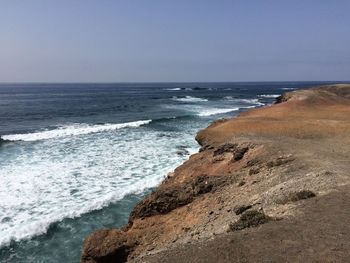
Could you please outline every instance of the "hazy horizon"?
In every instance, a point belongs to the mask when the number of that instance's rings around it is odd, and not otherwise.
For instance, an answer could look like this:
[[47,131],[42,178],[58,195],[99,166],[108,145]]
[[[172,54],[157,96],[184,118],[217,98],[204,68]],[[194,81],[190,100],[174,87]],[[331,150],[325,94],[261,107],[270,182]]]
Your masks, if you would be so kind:
[[350,69],[350,37],[349,30],[350,18],[347,13],[350,7],[350,1],[295,1],[291,2],[271,1],[178,1],[174,2],[157,0],[145,2],[123,1],[69,1],[51,2],[40,0],[27,1],[5,0],[0,5],[0,83],[143,83],[170,82],[180,83],[193,82],[273,82],[318,81],[341,82],[348,81]]
[[296,80],[282,80],[284,81],[276,80],[267,80],[261,81],[255,80],[257,81],[126,81],[122,82],[114,81],[109,82],[97,81],[99,82],[92,81],[88,81],[84,82],[80,81],[68,81],[70,82],[58,81],[29,81],[7,82],[9,81],[0,82],[0,84],[8,85],[15,84],[13,85],[20,84],[36,84],[40,85],[51,84],[202,84],[206,84],[211,83],[216,84],[225,83],[229,84],[230,83],[234,84],[245,83],[290,83],[288,84],[295,83],[316,83],[345,84],[350,82],[350,80],[306,80],[302,81]]

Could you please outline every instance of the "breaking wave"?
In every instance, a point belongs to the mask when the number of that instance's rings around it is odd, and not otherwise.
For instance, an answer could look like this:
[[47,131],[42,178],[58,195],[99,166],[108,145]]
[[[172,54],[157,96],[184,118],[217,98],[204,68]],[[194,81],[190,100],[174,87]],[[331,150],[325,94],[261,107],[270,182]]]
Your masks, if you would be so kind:
[[165,90],[172,91],[179,91],[182,89],[180,88],[170,88]]
[[[134,129],[130,131],[124,130],[122,136],[111,133],[92,134],[81,138],[70,137],[62,143],[61,139],[44,140],[39,143],[24,146],[22,152],[2,165],[0,172],[0,205],[1,209],[0,218],[0,247],[9,245],[11,241],[26,240],[38,235],[47,233],[53,224],[67,218],[76,218],[91,211],[99,210],[122,199],[127,195],[140,193],[159,184],[167,173],[172,170],[187,158],[189,154],[198,150],[197,145],[192,138],[192,132],[178,137],[179,133],[139,129]],[[186,145],[183,155],[176,154],[176,145]]]
[[124,128],[134,128],[139,127],[143,125],[149,124],[152,120],[141,120],[139,121],[130,122],[124,123],[112,124],[110,123],[97,125],[81,124],[76,124],[65,126],[55,129],[23,134],[16,134],[4,135],[0,137],[3,139],[9,141],[33,141],[44,140],[62,137],[82,135],[101,132],[108,131],[116,130]]
[[264,98],[276,98],[280,96],[279,94],[261,94],[263,95],[258,95],[259,97]]
[[189,96],[184,96],[186,97],[173,97],[172,99],[176,101],[185,102],[205,102],[209,100],[207,99],[201,98]]
[[237,103],[244,103],[253,104],[259,106],[266,105],[258,100],[260,99],[245,99],[235,98],[231,96],[225,96],[224,99],[230,101]]
[[237,107],[234,108],[229,108],[223,109],[218,108],[206,109],[199,111],[197,115],[203,117],[210,116],[214,115],[227,113],[237,111],[240,109]]

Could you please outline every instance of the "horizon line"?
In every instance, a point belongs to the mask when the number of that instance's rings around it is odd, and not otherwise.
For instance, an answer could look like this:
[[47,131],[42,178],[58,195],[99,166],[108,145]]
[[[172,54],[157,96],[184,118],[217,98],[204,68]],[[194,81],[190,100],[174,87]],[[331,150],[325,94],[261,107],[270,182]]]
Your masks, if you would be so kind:
[[286,82],[284,83],[293,82],[328,82],[333,83],[340,82],[344,83],[345,82],[350,82],[350,80],[274,80],[254,81],[250,81],[244,80],[242,81],[95,81],[39,81],[16,81],[12,82],[8,81],[0,81],[0,85],[3,84],[163,84],[161,83],[170,84],[180,84],[187,83],[185,84],[194,83],[192,84],[199,83],[255,83],[277,83]]

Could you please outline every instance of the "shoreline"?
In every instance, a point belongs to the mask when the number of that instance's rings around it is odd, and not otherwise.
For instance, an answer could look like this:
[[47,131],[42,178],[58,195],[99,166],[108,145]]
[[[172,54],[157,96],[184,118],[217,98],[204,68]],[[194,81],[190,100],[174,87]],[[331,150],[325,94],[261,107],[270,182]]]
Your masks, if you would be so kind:
[[[334,259],[332,247],[339,249],[335,256],[345,259],[349,254],[350,243],[346,236],[341,236],[319,254],[307,252],[329,244],[323,238],[333,232],[339,234],[340,229],[350,234],[349,226],[342,225],[341,217],[345,223],[350,216],[345,210],[350,207],[350,199],[342,200],[340,193],[347,197],[346,192],[350,183],[347,172],[350,167],[344,160],[350,159],[350,85],[340,84],[288,92],[279,97],[276,104],[246,111],[231,119],[219,120],[197,134],[196,139],[202,147],[198,153],[192,155],[134,208],[130,215],[128,224],[120,230],[114,229],[98,230],[86,238],[80,262],[178,262],[185,259],[195,262],[212,262],[209,258],[229,263],[232,258],[239,258],[254,262],[261,258],[278,261],[292,258],[292,254],[285,251],[291,243],[286,242],[281,245],[277,240],[286,240],[292,242],[294,251],[299,248],[300,255],[312,261],[327,258]],[[319,217],[330,218],[335,212],[340,217],[321,233],[323,222],[307,223]],[[299,236],[284,237],[282,229],[291,233],[295,230],[302,231],[304,224],[310,228],[304,231],[308,241]],[[270,231],[271,240],[264,240],[264,231]],[[238,250],[231,242],[237,242],[246,249]],[[334,203],[339,204],[339,209],[332,207]],[[320,211],[322,206],[327,207],[326,211]],[[307,213],[316,210],[312,215]],[[250,240],[243,236],[248,235]]]

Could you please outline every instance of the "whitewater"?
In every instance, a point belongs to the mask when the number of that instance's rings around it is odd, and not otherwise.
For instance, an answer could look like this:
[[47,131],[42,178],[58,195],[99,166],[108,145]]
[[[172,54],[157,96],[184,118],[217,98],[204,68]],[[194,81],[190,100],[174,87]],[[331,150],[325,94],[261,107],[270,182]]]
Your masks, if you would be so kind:
[[[60,136],[51,137],[43,133],[39,138],[39,133],[17,135],[9,138],[21,140],[50,139],[23,149],[21,154],[3,164],[0,173],[1,180],[0,189],[0,201],[2,224],[0,224],[0,245],[6,245],[12,240],[18,241],[46,232],[51,223],[59,221],[65,218],[73,218],[87,212],[99,209],[122,198],[126,195],[132,193],[139,193],[146,189],[157,185],[164,177],[182,158],[176,155],[174,151],[166,152],[167,146],[181,144],[182,140],[176,137],[170,138],[163,133],[157,132],[148,132],[143,129],[136,131],[108,129],[99,130],[100,134],[89,133],[77,127],[74,133],[71,126],[69,135],[78,134],[80,139]],[[56,134],[57,130],[51,132]],[[117,154],[123,152],[128,154]]]
[[153,120],[142,120],[138,121],[130,122],[126,123],[110,124],[111,123],[99,125],[79,124],[75,124],[63,126],[56,129],[24,134],[17,134],[3,135],[2,138],[9,141],[33,141],[64,137],[69,136],[75,136],[106,131],[115,130],[125,128],[139,127],[139,126],[148,124]]

